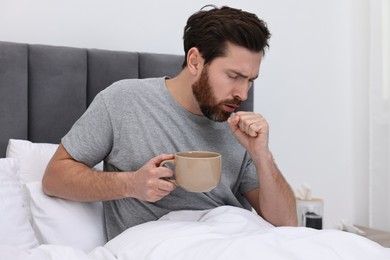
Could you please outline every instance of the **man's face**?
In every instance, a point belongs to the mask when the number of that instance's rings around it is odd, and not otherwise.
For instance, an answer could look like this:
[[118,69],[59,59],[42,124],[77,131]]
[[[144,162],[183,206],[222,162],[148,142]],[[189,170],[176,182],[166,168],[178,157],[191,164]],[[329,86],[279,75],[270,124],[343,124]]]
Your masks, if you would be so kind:
[[198,80],[192,86],[192,90],[200,109],[204,116],[211,120],[220,122],[225,121],[229,118],[232,112],[236,111],[240,104],[247,99],[247,95],[253,80],[258,76],[262,53],[255,53],[237,45],[228,44],[226,55],[225,57],[219,57],[213,60],[210,64],[206,64],[203,68]]
[[219,122],[226,121],[230,116],[233,111],[227,111],[223,109],[224,104],[230,104],[234,110],[241,104],[241,100],[235,97],[229,100],[225,100],[218,102],[217,98],[216,98],[214,93],[213,88],[210,84],[209,79],[208,67],[207,65],[203,68],[199,80],[193,84],[192,89],[194,95],[204,116],[205,116],[211,120]]

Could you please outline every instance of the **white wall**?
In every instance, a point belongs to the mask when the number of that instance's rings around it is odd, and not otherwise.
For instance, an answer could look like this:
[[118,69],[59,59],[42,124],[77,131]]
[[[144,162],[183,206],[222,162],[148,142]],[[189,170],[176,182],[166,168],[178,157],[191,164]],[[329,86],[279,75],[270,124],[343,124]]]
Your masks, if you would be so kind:
[[369,178],[370,187],[369,192],[369,210],[370,208],[369,223],[373,226],[383,227],[387,230],[390,230],[390,180],[389,176],[390,168],[390,96],[390,0],[371,0],[370,10],[371,20],[370,33],[371,31],[370,44],[370,73],[369,118],[370,122],[369,141],[369,167],[370,171]]
[[314,196],[322,197],[325,202],[325,226],[334,227],[344,218],[359,224],[368,225],[367,142],[367,78],[365,65],[369,58],[367,52],[367,0],[328,0],[316,1],[308,0],[194,1],[168,0],[164,1],[150,0],[137,1],[125,0],[69,0],[65,1],[41,0],[0,0],[0,40],[33,43],[119,50],[156,52],[182,54],[182,33],[187,17],[205,4],[228,5],[254,12],[267,22],[272,33],[271,47],[262,65],[261,74],[255,85],[255,110],[265,115],[271,126],[271,147],[279,166],[294,189],[304,182],[312,186]]
[[277,1],[265,11],[265,16],[274,35],[271,42],[272,46],[262,67],[262,76],[256,87],[256,110],[265,114],[271,125],[271,144],[281,169],[295,188],[305,181],[312,186],[313,194],[325,199],[325,218],[327,227],[332,227],[338,224],[341,219],[349,219],[356,223],[367,225],[368,197],[367,174],[367,123],[367,102],[364,95],[365,87],[363,80],[367,80],[362,72],[367,58],[361,50],[364,46],[364,38],[360,40],[360,19],[354,17],[364,3],[349,1]]

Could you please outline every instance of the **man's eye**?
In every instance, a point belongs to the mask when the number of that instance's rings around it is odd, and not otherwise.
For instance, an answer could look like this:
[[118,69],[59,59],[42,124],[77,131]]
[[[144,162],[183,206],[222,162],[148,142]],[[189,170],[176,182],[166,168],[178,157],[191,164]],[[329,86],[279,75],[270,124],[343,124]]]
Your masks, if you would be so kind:
[[228,75],[229,78],[234,79],[238,79],[238,76],[236,75]]

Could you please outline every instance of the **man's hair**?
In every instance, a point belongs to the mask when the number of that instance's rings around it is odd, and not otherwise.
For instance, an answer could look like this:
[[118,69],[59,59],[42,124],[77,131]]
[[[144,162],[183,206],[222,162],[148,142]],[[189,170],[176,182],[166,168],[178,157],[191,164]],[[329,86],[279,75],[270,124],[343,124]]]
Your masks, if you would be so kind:
[[254,52],[260,52],[265,53],[265,49],[269,47],[268,42],[271,35],[265,22],[259,19],[255,14],[225,6],[218,8],[214,6],[212,10],[203,10],[210,5],[201,8],[201,10],[190,16],[184,29],[183,41],[184,43],[185,59],[183,65],[183,69],[187,64],[186,58],[189,50],[194,47],[197,47],[205,61],[205,64],[209,63],[214,59],[218,57],[222,57],[226,55],[226,48],[228,42],[248,49]]

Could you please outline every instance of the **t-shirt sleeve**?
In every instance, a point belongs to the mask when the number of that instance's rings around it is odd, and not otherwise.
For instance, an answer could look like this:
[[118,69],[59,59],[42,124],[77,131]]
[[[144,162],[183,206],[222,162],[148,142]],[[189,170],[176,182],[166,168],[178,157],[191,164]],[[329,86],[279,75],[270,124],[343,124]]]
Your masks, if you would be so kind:
[[239,190],[240,194],[243,194],[259,187],[259,182],[255,167],[252,160],[246,152],[246,154],[245,158],[243,162],[244,167],[242,168],[243,170],[241,181],[239,186]]
[[102,93],[99,93],[95,98],[86,111],[76,122],[68,133],[61,140],[63,145],[69,154],[76,160],[84,163],[92,167],[104,159],[110,152],[112,148],[113,138],[113,132],[110,117],[105,104]]

